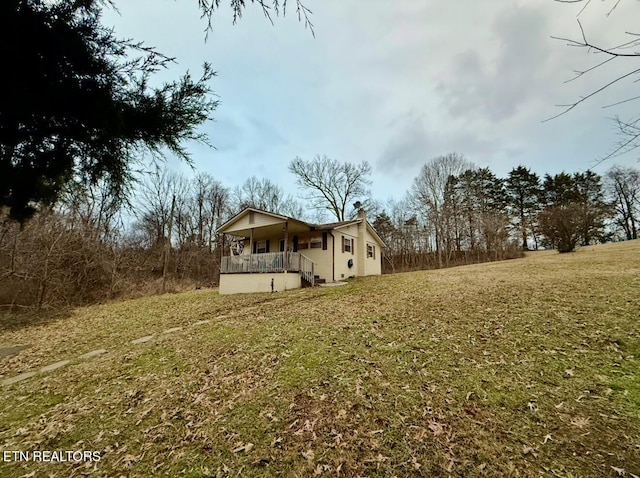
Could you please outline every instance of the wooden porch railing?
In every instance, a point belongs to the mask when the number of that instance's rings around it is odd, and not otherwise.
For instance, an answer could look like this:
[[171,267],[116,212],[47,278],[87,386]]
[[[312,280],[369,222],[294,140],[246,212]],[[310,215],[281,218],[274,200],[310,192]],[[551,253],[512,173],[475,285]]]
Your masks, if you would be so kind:
[[220,269],[221,273],[250,273],[289,272],[300,272],[306,280],[309,276],[313,282],[314,263],[311,260],[297,252],[275,252],[271,253],[265,253],[222,257]]

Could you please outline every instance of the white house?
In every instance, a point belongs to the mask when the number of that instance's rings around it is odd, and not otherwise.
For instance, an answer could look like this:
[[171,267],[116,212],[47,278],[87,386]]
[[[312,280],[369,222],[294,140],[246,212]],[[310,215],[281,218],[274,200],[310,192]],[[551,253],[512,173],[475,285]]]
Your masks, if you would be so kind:
[[381,274],[381,253],[384,243],[366,219],[366,214],[362,211],[355,220],[321,224],[312,224],[292,218],[252,208],[246,208],[221,226],[217,232],[235,237],[242,250],[234,250],[235,254],[222,257],[219,290],[220,294],[280,291],[331,282],[353,277]]

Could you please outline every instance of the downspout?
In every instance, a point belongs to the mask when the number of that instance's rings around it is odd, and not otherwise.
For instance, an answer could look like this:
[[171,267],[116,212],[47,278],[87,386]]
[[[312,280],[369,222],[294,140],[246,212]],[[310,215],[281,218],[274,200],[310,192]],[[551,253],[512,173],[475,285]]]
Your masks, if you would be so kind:
[[333,235],[332,231],[329,231],[330,236],[331,234],[332,240],[332,282],[335,282],[335,238]]

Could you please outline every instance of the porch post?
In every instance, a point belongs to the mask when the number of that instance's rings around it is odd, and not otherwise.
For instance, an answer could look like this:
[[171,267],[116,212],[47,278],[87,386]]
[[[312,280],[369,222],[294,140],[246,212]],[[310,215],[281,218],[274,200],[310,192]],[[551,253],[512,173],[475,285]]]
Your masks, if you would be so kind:
[[251,228],[250,241],[249,268],[249,273],[253,272],[252,271],[252,264],[253,244],[253,228]]
[[288,260],[288,221],[285,222],[284,239],[284,250],[283,252],[284,254],[283,262],[285,273],[288,269],[288,265],[289,267]]

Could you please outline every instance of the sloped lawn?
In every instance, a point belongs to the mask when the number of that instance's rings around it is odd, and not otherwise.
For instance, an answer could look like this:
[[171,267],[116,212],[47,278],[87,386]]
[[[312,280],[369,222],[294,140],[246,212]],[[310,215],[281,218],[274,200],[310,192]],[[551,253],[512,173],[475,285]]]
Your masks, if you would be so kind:
[[[88,450],[101,452],[100,461],[79,463],[21,462],[0,461],[0,476],[321,476],[556,476],[565,477],[640,476],[640,241],[588,247],[574,253],[536,252],[514,261],[361,279],[343,287],[306,289],[275,294],[221,297],[214,291],[201,291],[119,302],[74,310],[70,315],[28,326],[27,319],[3,316],[0,346],[30,344],[22,353],[0,359],[0,381],[69,358],[67,366],[0,388],[0,447],[2,451]],[[77,356],[101,347],[108,352],[82,361]],[[130,341],[152,333],[151,341],[135,345]]]

